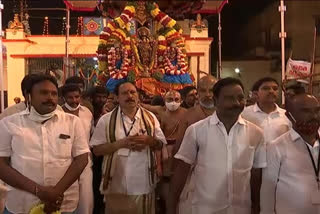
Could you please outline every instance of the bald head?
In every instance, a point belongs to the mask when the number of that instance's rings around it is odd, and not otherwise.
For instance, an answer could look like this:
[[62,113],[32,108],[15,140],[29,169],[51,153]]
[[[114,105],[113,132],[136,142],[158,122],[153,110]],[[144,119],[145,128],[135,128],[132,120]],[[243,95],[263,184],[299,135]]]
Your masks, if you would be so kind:
[[217,79],[211,75],[207,75],[199,79],[199,83],[198,88],[205,86],[210,85],[213,87],[213,86],[217,81]]
[[179,102],[180,104],[181,100],[181,96],[179,92],[174,90],[171,90],[167,92],[164,97],[166,103],[167,102]]
[[310,121],[318,118],[319,116],[319,112],[320,108],[319,101],[312,95],[304,93],[305,94],[299,94],[294,96],[290,101],[288,106],[287,111],[290,112],[296,121]]
[[213,88],[214,84],[218,81],[213,76],[209,75],[202,77],[199,81],[198,90],[199,102],[201,106],[205,108],[210,109],[214,108],[213,93]]
[[169,90],[165,95],[164,98],[168,97],[169,96],[173,96],[178,95],[180,98],[180,93],[177,91],[173,90]]
[[301,108],[313,106],[318,104],[318,100],[312,95],[305,93],[301,94],[293,95],[289,101],[288,109],[289,111],[293,111],[300,110]]

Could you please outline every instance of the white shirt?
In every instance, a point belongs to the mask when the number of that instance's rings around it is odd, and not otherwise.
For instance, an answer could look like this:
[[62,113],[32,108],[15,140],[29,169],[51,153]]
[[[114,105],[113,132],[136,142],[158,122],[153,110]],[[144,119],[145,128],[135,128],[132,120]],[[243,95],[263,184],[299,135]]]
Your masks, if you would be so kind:
[[[272,112],[268,114],[262,111],[258,105],[257,102],[256,104],[246,107],[242,113],[241,116],[245,119],[253,123],[262,129],[263,129],[263,131],[266,143],[268,143],[275,139],[287,131],[286,126],[282,126],[288,124],[288,120],[285,114],[286,111],[275,104],[276,105],[276,109]],[[276,125],[279,128],[275,128]]]
[[[108,191],[110,193],[118,193],[130,195],[136,195],[147,194],[153,191],[155,187],[150,185],[149,179],[148,160],[148,149],[143,150],[139,152],[132,151],[128,149],[122,149],[118,150],[118,158],[116,164],[115,170]],[[134,125],[132,120],[121,112],[120,107],[117,113],[122,115],[127,134],[128,133],[132,125],[132,129],[129,136],[133,136],[139,134],[146,134],[146,129],[142,119],[141,111],[139,108],[135,116],[135,120]],[[94,132],[90,142],[90,146],[94,146],[106,143],[106,123],[110,121],[111,111],[100,118]],[[164,143],[166,143],[165,137],[160,127],[160,125],[155,115],[149,112],[152,116],[155,122],[155,133],[154,137]],[[122,122],[121,120],[119,130],[115,129],[118,137],[117,140],[122,139],[126,137]]]
[[[75,157],[89,152],[89,148],[85,138],[79,118],[70,114],[66,114],[62,111],[57,111],[53,118],[50,119],[43,124],[30,120],[28,110],[22,112],[5,118],[0,121],[0,134],[1,138],[0,151],[0,157],[11,157],[10,165],[17,171],[40,185],[49,186],[55,186],[64,175]],[[15,213],[28,213],[35,204],[39,203],[39,199],[33,195],[15,188],[11,188],[7,195],[6,206],[9,211]],[[71,212],[75,210],[78,204],[79,192],[78,180],[64,193],[64,200],[61,209],[62,212]],[[71,136],[67,139],[63,139],[62,134],[66,136]]]
[[[263,170],[263,175],[261,191],[261,214],[273,214],[277,213],[282,214],[300,214],[304,213],[309,214],[320,214],[320,206],[311,205],[311,194],[318,188],[312,163],[309,153],[306,146],[306,143],[295,130],[291,129],[289,131],[268,145],[267,161],[268,159],[268,167]],[[312,148],[310,145],[308,145],[314,158],[316,166],[317,166],[319,148],[319,143],[317,140]]]
[[90,137],[93,130],[93,124],[94,124],[93,120],[93,116],[91,112],[87,107],[80,105],[79,112],[79,117],[83,125],[85,132],[87,135],[87,141],[89,144]]
[[[20,103],[12,105],[13,106],[10,106],[3,111],[0,115],[0,120],[6,117],[23,111],[26,110],[26,106],[25,102],[20,102]],[[57,110],[59,110],[63,111],[61,107],[62,106],[57,105]]]
[[80,119],[84,129],[84,131],[87,137],[87,141],[89,144],[90,137],[93,130],[93,124],[94,124],[93,120],[93,116],[91,112],[87,107],[80,105],[79,110],[79,112],[78,116]]
[[12,115],[16,113],[18,113],[26,109],[26,105],[25,102],[20,102],[20,103],[12,105],[13,106],[10,106],[3,111],[0,115],[0,120],[8,116]]
[[262,131],[256,126],[240,117],[230,130],[229,135],[216,113],[190,126],[187,130],[180,148],[175,157],[191,165],[195,164],[194,174],[195,190],[193,194],[192,205],[192,214],[211,214],[220,211],[228,211],[228,213],[250,213],[251,209],[250,188],[250,179],[252,167],[257,168],[262,168],[266,166],[266,151]]

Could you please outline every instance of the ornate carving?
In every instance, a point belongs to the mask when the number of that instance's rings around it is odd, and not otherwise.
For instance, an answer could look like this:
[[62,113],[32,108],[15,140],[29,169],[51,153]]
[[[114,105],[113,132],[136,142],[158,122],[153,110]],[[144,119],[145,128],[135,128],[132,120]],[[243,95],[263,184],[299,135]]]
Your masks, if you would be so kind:
[[11,20],[8,24],[9,29],[13,29],[16,30],[20,29],[24,29],[24,27],[22,23],[20,22],[19,18],[19,14],[14,14],[14,18],[12,22]]
[[147,15],[145,3],[144,1],[138,1],[137,4],[135,17],[134,17],[136,21],[140,23],[142,25],[144,25],[147,20],[148,16]]
[[196,22],[195,20],[191,26],[192,28],[196,28],[197,30],[197,31],[201,32],[204,28],[208,28],[207,27],[205,23],[205,21],[203,21],[200,13],[198,13],[197,16]]

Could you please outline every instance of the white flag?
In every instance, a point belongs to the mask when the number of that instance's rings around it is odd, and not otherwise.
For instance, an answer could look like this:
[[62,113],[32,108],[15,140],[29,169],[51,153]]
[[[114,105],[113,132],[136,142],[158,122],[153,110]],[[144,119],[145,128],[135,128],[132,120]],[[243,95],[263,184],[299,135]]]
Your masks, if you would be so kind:
[[290,58],[289,58],[287,63],[286,72],[286,78],[289,79],[297,79],[306,77],[310,75],[311,66],[311,62],[293,60]]

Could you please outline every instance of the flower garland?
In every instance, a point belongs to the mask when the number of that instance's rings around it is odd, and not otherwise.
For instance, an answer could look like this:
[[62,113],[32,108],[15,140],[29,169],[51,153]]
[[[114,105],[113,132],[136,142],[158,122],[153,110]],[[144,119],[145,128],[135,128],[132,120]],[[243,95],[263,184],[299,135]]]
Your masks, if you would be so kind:
[[79,69],[79,73],[81,77],[81,78],[87,81],[91,81],[95,75],[98,76],[98,71],[96,70],[92,70],[91,75],[87,78],[84,74],[81,68]]
[[[136,12],[135,8],[137,3],[133,2],[128,2],[120,16],[109,22],[100,36],[100,39],[97,53],[99,61],[99,70],[109,73],[112,78],[118,79],[125,78],[128,74],[129,67],[135,65],[137,70],[144,70],[144,67],[141,65],[137,47],[134,43],[135,41],[131,41],[128,29],[130,28],[130,23]],[[182,30],[176,21],[160,10],[158,4],[146,1],[146,7],[147,11],[154,19],[160,23],[163,27],[158,33],[160,35],[158,38],[158,50],[152,54],[152,62],[148,68],[152,72],[158,71],[163,74],[174,75],[184,74],[187,72],[188,68],[186,61],[186,54],[184,40],[182,36]],[[115,63],[115,50],[112,48],[115,41],[119,41],[124,47],[123,62],[120,69],[117,69]],[[177,50],[177,65],[173,66],[167,55],[167,47],[171,44],[176,44]],[[158,63],[158,56],[163,57],[162,61]]]
[[181,50],[181,49],[176,47],[175,49],[177,52],[177,65],[174,66],[171,62],[168,56],[168,53],[170,48],[167,49],[167,52],[165,58],[165,64],[164,69],[166,74],[171,75],[182,75],[186,73],[188,69],[188,67],[186,64],[184,55]]
[[107,72],[111,72],[112,71],[108,71],[108,53],[111,47],[113,47],[113,43],[114,42],[110,41],[112,37],[116,40],[119,40],[120,42],[125,44],[125,48],[128,50],[128,54],[131,55],[130,46],[130,38],[127,30],[129,23],[129,22],[133,17],[135,13],[135,7],[133,3],[128,3],[119,17],[115,18],[113,21],[109,21],[100,36],[100,39],[97,53],[99,62],[99,70]]
[[128,74],[129,70],[129,65],[128,52],[126,48],[123,48],[123,61],[119,70],[116,67],[116,51],[114,47],[113,47],[109,50],[108,59],[108,70],[110,73],[111,78],[116,79],[121,79],[125,78]]

